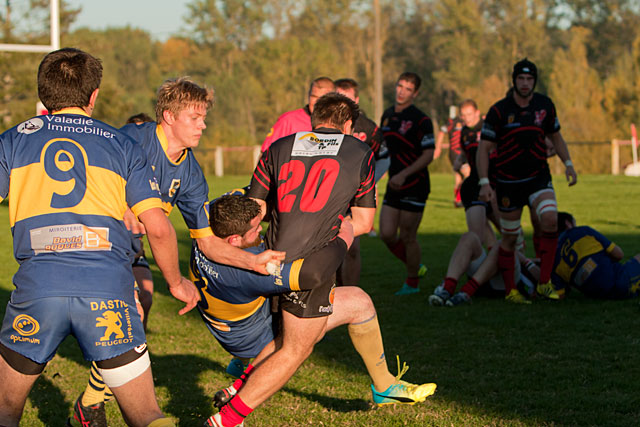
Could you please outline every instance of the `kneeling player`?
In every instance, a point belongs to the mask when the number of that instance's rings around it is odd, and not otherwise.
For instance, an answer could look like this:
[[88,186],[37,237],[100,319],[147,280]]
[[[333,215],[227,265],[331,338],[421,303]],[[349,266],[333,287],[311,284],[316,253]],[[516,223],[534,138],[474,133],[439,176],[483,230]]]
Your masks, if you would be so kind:
[[[343,226],[338,237],[323,248],[306,258],[283,264],[278,275],[263,276],[244,270],[222,265],[209,260],[194,246],[191,263],[192,272],[202,294],[202,299],[199,308],[205,322],[211,332],[226,350],[236,356],[248,358],[258,355],[254,362],[256,366],[268,357],[276,348],[268,300],[263,297],[271,293],[307,289],[314,286],[333,286],[333,276],[347,249],[344,238],[350,245],[354,234]],[[413,385],[400,380],[403,369],[396,378],[388,370],[386,363],[378,363],[384,355],[382,339],[375,309],[370,298],[361,288],[350,286],[334,288],[327,306],[333,303],[333,312],[328,319],[327,331],[346,323],[355,348],[361,356],[373,381],[372,388],[374,402],[379,405],[394,403],[417,403],[435,392],[436,384]],[[210,205],[210,222],[215,235],[233,245],[256,253],[265,249],[261,246],[251,247],[259,238],[261,213],[260,207],[254,200],[240,196],[224,196]],[[231,386],[216,395],[217,405],[222,406],[238,391],[254,367],[249,365],[242,377]],[[222,425],[220,415],[216,414],[204,425]]]

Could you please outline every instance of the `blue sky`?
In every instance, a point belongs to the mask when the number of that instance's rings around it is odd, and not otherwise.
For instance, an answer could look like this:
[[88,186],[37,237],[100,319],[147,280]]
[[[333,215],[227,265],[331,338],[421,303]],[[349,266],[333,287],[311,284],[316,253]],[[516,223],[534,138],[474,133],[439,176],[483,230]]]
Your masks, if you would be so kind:
[[191,1],[183,0],[78,0],[68,0],[69,4],[75,8],[82,5],[82,10],[72,28],[87,27],[94,29],[104,29],[108,27],[120,27],[129,26],[146,30],[157,40],[164,40],[184,27],[184,17],[188,11],[186,5]]

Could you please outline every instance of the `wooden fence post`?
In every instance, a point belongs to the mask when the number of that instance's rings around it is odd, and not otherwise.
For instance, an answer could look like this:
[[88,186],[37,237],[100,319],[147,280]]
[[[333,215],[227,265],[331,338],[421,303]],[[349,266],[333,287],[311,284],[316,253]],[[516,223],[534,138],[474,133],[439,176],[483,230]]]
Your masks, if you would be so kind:
[[223,151],[222,147],[216,147],[215,150],[214,171],[216,177],[220,177],[224,176],[224,170]]
[[618,141],[617,139],[613,139],[611,143],[611,175],[619,175],[620,163],[620,153]]

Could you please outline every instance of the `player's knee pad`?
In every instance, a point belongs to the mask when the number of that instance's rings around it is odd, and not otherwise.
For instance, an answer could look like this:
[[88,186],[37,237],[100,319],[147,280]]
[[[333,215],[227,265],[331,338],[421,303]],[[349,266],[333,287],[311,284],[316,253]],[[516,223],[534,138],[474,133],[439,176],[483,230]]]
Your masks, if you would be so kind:
[[521,219],[513,220],[507,220],[500,218],[501,231],[503,234],[514,235],[519,235],[521,230]]
[[539,219],[543,218],[542,217],[542,214],[547,213],[556,212],[557,214],[557,202],[553,199],[545,199],[547,200],[543,200],[537,205],[536,209],[536,213]]
[[99,372],[102,376],[105,384],[111,388],[122,386],[141,375],[150,365],[150,359],[146,344],[142,346],[137,347],[111,359],[96,362]]
[[7,347],[0,343],[0,354],[11,368],[20,373],[26,375],[40,375],[46,366],[46,363],[37,363]]

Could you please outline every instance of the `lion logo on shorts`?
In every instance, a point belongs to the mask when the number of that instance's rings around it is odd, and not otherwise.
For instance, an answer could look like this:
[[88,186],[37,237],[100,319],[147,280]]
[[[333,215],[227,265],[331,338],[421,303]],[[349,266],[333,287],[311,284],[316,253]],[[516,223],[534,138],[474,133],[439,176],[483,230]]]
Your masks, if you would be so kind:
[[124,334],[122,330],[122,317],[121,313],[112,311],[107,311],[102,314],[104,316],[96,318],[96,327],[106,327],[105,334],[99,339],[102,341],[108,341],[111,335],[115,333],[115,339],[124,338]]

